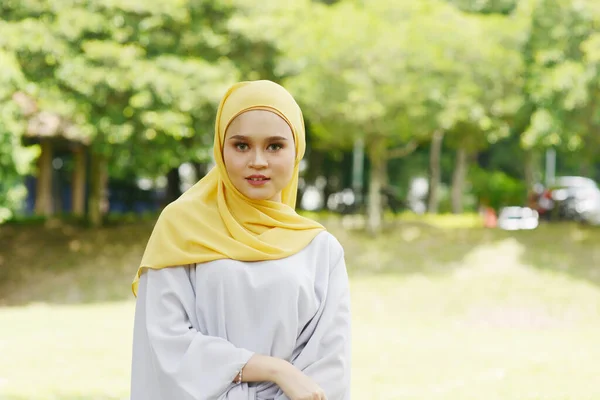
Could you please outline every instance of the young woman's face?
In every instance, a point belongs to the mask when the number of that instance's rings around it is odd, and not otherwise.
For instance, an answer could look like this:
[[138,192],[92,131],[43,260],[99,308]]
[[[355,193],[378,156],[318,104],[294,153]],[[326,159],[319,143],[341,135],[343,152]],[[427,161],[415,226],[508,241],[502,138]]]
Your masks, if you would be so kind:
[[264,110],[250,110],[239,115],[231,123],[227,129],[224,142],[223,155],[225,165],[229,178],[238,191],[250,199],[280,201],[282,191],[292,179],[296,156],[294,139],[291,128],[281,117],[274,113]]

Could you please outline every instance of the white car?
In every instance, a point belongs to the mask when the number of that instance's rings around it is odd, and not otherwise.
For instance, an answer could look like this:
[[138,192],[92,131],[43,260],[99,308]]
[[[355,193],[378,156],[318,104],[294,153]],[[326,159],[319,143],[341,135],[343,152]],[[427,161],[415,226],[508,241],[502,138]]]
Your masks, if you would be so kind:
[[539,217],[538,212],[528,207],[510,206],[512,207],[504,207],[501,211],[498,218],[498,227],[505,230],[531,230],[537,228],[539,224]]
[[600,218],[600,190],[595,181],[589,178],[576,176],[565,176],[557,178],[551,188],[551,193],[552,199],[558,208],[558,213],[560,217],[565,219],[593,223]]
[[591,193],[584,199],[577,202],[575,207],[577,211],[581,217],[581,220],[592,225],[600,225],[600,190],[596,190],[595,192]]

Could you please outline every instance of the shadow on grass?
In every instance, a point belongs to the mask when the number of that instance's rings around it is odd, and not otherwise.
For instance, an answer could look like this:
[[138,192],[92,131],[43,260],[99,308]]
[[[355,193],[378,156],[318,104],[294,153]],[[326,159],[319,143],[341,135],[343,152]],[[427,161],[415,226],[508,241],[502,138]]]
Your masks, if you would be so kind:
[[21,305],[34,302],[43,302],[59,304],[101,302],[133,298],[130,288],[130,284],[152,229],[154,222],[145,221],[116,225],[111,225],[98,229],[87,228],[83,226],[54,220],[40,224],[14,225],[0,226],[0,305]]
[[[600,229],[582,227],[572,224],[545,225],[534,231],[509,232],[473,226],[468,227],[438,226],[427,220],[397,219],[390,222],[380,237],[372,238],[359,230],[350,229],[341,218],[328,218],[323,222],[345,247],[348,270],[355,279],[367,275],[424,275],[432,277],[451,274],[457,269],[489,262],[515,262],[542,270],[559,272],[600,285]],[[37,302],[61,304],[133,300],[130,284],[153,226],[153,221],[147,221],[114,224],[98,229],[91,229],[78,225],[55,221],[36,224],[0,226],[0,306],[22,305]],[[502,254],[507,251],[506,243],[511,243],[507,250],[515,254]]]
[[572,223],[556,223],[552,224],[546,224],[534,231],[513,232],[513,236],[523,248],[521,262],[541,270],[562,273],[578,279],[585,280],[600,286],[600,227],[593,227]]
[[416,274],[433,275],[450,273],[462,266],[460,261],[476,247],[490,243],[498,238],[496,233],[483,228],[439,228],[426,223],[400,221],[386,227],[380,237],[373,238],[363,232],[354,232],[342,229],[332,228],[332,232],[344,246],[348,268],[351,274],[358,275],[381,274]]
[[353,232],[338,227],[332,230],[344,245],[350,273],[356,275],[383,274],[418,274],[430,276],[436,276],[453,273],[457,269],[467,266],[479,266],[473,264],[515,263],[545,271],[552,271],[600,285],[600,228],[571,223],[542,224],[537,230],[512,232],[473,226],[465,228],[457,227],[437,227],[431,223],[399,220],[391,224],[380,238],[374,239],[363,233]]

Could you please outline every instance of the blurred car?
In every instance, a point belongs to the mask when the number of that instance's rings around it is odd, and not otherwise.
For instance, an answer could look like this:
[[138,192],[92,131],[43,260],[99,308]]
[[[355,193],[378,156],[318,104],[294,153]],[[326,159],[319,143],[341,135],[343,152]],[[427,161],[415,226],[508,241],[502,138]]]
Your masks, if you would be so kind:
[[514,231],[515,230],[529,230],[536,229],[539,224],[539,215],[536,210],[527,207],[511,206],[502,208],[498,217],[497,226],[502,229]]
[[564,176],[556,179],[554,184],[550,186],[551,195],[554,202],[559,219],[584,221],[584,213],[594,211],[596,204],[595,200],[600,194],[600,190],[597,185],[592,179],[576,176]]
[[584,200],[579,201],[576,205],[576,210],[579,214],[582,222],[587,223],[591,225],[600,225],[600,190],[594,192],[589,194]]
[[538,211],[541,216],[545,219],[554,220],[571,220],[585,222],[590,222],[599,216],[600,210],[600,189],[594,180],[585,177],[577,176],[562,176],[555,179],[553,184],[546,188],[540,188],[539,183],[534,189],[534,197],[530,203],[530,206]]

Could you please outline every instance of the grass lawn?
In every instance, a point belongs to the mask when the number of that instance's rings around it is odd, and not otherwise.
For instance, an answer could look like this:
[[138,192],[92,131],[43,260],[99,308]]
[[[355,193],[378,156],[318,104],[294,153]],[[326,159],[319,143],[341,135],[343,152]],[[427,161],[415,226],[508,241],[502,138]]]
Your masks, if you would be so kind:
[[[510,233],[461,225],[452,219],[426,220],[400,219],[377,241],[345,228],[350,221],[330,220],[325,222],[346,248],[353,297],[353,399],[533,400],[600,400],[600,230],[569,225],[544,226],[535,231]],[[58,224],[45,227],[0,226],[0,249],[0,400],[127,399],[128,395],[133,304],[128,285],[148,235],[149,224],[113,226],[95,232]]]

